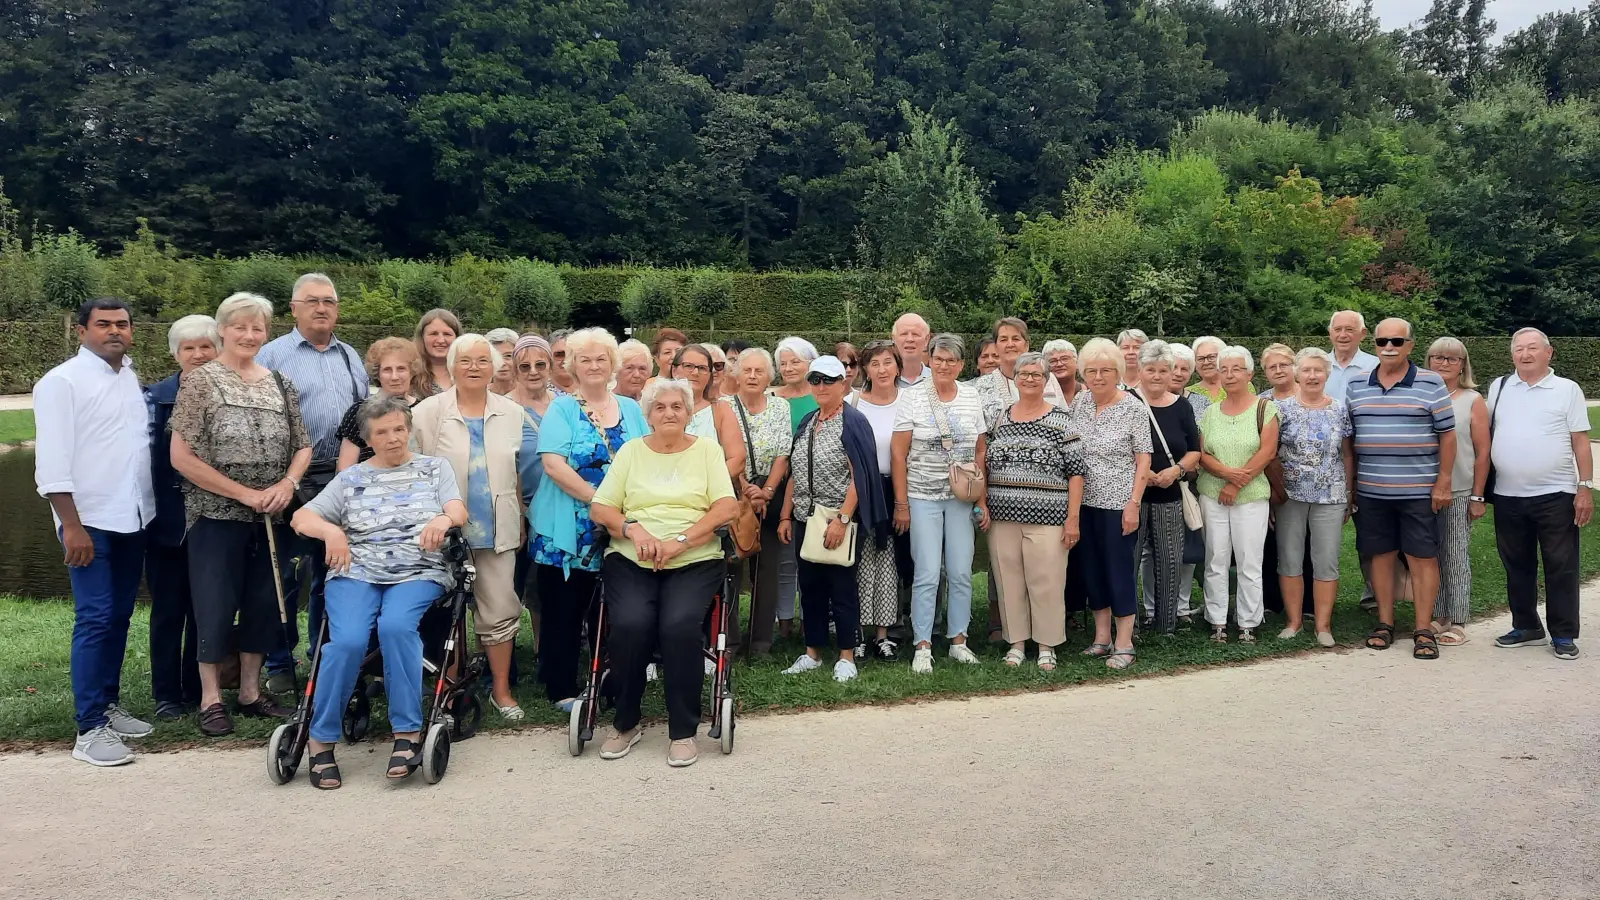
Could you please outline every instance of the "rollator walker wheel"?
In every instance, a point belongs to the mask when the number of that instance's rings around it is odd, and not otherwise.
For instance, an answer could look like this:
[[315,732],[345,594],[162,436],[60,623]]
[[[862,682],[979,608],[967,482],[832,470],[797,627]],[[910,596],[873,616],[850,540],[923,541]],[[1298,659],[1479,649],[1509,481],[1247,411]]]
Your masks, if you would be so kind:
[[346,707],[342,717],[342,734],[347,743],[356,743],[365,739],[369,733],[371,717],[371,704],[364,684],[358,684]]
[[449,762],[451,747],[451,737],[449,728],[442,722],[431,726],[427,734],[422,750],[422,774],[427,783],[436,784],[444,777]]
[[720,712],[720,748],[723,755],[732,754],[734,747],[736,722],[735,717],[735,702],[732,696],[722,698]]
[[583,734],[587,713],[587,706],[591,701],[585,697],[581,697],[573,703],[569,717],[568,748],[571,756],[576,757],[582,755],[586,742]]
[[299,727],[291,723],[285,723],[277,726],[271,735],[267,749],[267,770],[269,777],[274,784],[281,785],[286,784],[294,778],[301,760],[303,745],[296,747],[295,730]]

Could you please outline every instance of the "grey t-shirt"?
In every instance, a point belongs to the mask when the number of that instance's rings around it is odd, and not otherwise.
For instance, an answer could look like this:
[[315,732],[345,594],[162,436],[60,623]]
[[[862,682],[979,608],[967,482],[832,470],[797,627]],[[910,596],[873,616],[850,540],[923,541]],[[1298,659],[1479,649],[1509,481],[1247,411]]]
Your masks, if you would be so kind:
[[328,522],[342,527],[350,544],[351,564],[348,573],[329,573],[328,578],[345,577],[373,584],[394,584],[414,580],[428,580],[450,587],[450,581],[440,552],[423,552],[418,541],[422,530],[429,521],[442,513],[444,504],[462,498],[451,466],[442,458],[414,455],[406,464],[384,469],[365,461],[342,472],[306,506]]

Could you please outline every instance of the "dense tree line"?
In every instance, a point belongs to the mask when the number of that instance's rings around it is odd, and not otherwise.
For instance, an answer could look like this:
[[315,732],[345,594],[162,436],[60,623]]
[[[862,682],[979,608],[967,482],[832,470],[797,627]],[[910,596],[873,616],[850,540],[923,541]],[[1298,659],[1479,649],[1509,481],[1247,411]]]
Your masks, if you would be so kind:
[[1548,16],[1494,48],[1484,0],[1443,0],[1412,30],[1383,32],[1365,4],[1336,0],[686,0],[18,0],[0,6],[0,175],[25,242],[78,234],[108,253],[137,238],[141,222],[184,253],[241,257],[261,252],[359,258],[533,257],[560,263],[877,269],[894,277],[896,306],[927,306],[961,324],[1018,303],[1068,330],[1100,326],[1106,308],[1132,302],[1170,322],[1233,301],[1239,328],[1298,330],[1333,301],[1406,311],[1464,331],[1532,317],[1559,330],[1594,330],[1600,246],[1600,0],[1581,12]]

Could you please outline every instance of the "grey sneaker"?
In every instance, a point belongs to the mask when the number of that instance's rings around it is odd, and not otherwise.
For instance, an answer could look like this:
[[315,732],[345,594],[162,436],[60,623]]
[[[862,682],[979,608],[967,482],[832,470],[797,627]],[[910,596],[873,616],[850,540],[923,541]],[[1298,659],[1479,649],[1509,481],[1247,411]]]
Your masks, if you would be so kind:
[[619,759],[627,755],[632,748],[642,739],[642,729],[637,726],[627,732],[620,732],[613,728],[608,738],[601,746],[599,755],[603,760]]
[[134,755],[118,736],[114,733],[109,725],[103,725],[78,736],[72,754],[73,758],[98,767],[113,767],[134,762]]
[[295,689],[295,682],[291,672],[280,671],[269,675],[266,686],[267,691],[274,694],[282,694],[293,693]]
[[149,735],[154,731],[151,724],[133,717],[117,704],[112,704],[107,707],[106,712],[109,727],[119,738],[126,739],[141,738]]

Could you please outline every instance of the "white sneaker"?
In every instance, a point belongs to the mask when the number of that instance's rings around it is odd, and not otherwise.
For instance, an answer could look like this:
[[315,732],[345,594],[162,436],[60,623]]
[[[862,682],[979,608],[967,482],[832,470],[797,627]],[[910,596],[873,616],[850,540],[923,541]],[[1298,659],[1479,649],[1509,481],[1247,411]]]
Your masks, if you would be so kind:
[[659,673],[657,664],[650,662],[647,666],[645,675],[647,683],[653,682],[659,680]]
[[916,648],[911,665],[911,669],[914,674],[932,674],[933,655],[931,648]]
[[791,675],[804,673],[818,668],[822,665],[820,661],[806,654],[802,654],[797,659],[794,664],[782,671],[782,674]]
[[124,739],[148,737],[153,731],[152,725],[129,714],[117,704],[111,704],[106,708],[107,724],[118,737]]
[[858,674],[858,670],[856,665],[853,661],[842,659],[836,661],[833,671],[833,679],[837,682],[842,683],[854,680]]
[[108,725],[104,725],[77,736],[72,757],[98,767],[110,767],[124,765],[134,761],[134,755]]
[[979,664],[980,660],[970,649],[965,643],[961,644],[952,644],[949,649],[948,655],[951,659],[962,663],[974,665]]

